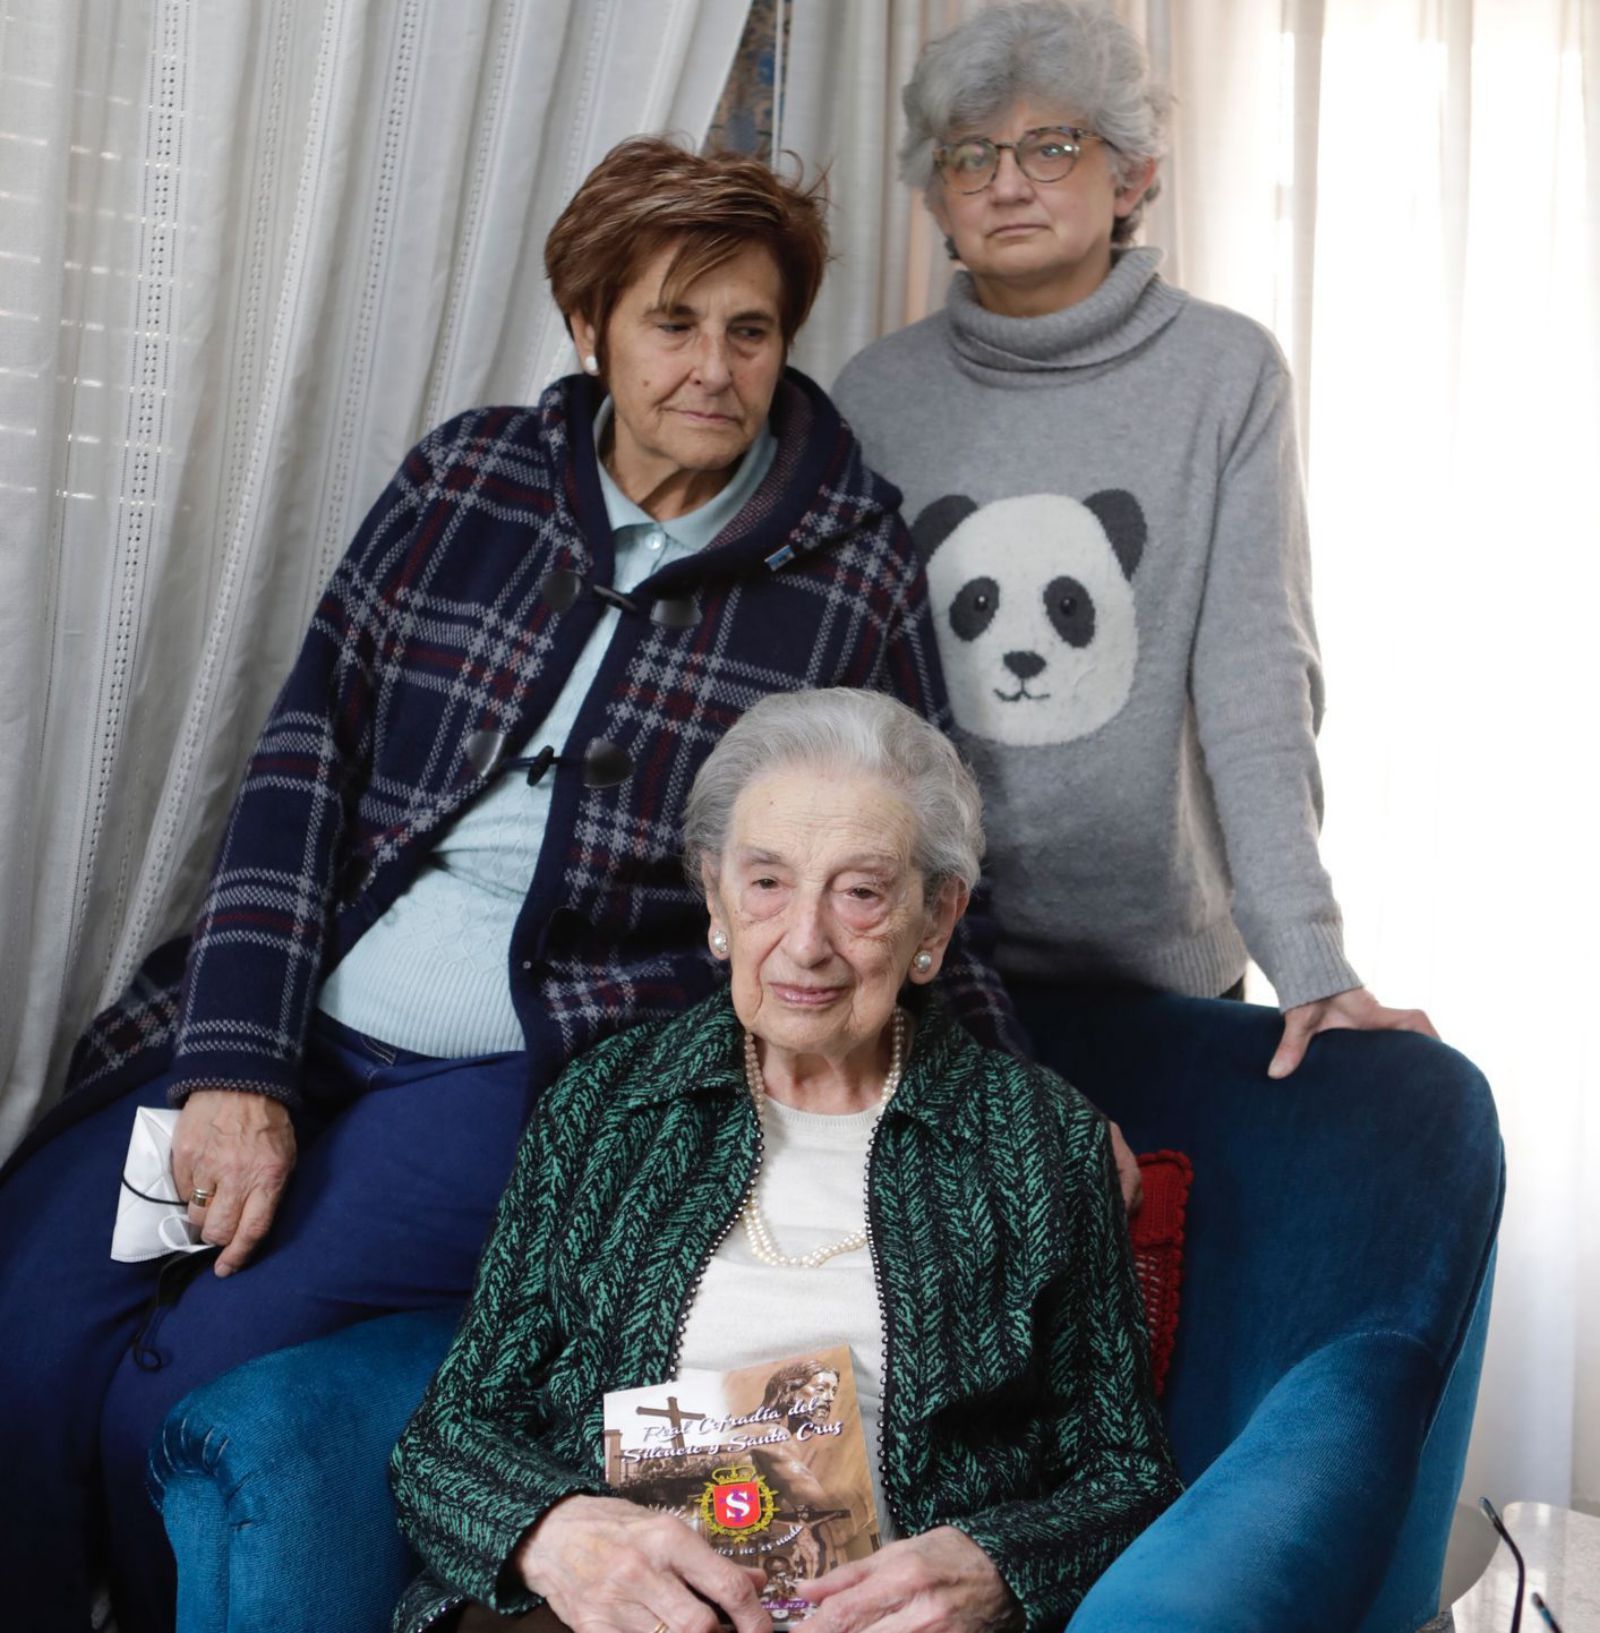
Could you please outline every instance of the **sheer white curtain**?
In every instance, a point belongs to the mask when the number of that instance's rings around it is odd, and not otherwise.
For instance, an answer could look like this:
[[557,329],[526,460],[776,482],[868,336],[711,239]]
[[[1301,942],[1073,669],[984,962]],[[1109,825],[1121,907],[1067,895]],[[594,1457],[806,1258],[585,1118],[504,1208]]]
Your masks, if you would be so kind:
[[[1591,1198],[1600,1163],[1600,1068],[1590,1020],[1600,986],[1595,810],[1596,606],[1600,604],[1600,207],[1600,2],[1578,0],[1122,0],[1179,96],[1164,197],[1150,211],[1146,239],[1168,248],[1167,274],[1197,294],[1245,310],[1274,328],[1295,367],[1307,439],[1318,613],[1331,690],[1323,743],[1329,811],[1325,840],[1358,968],[1388,1002],[1420,1004],[1494,1082],[1511,1172],[1491,1336],[1465,1493],[1600,1505],[1600,1218]],[[821,0],[796,10],[783,140],[814,160],[832,159],[842,264],[831,276],[851,300],[821,307],[804,352],[825,382],[864,338],[920,315],[942,296],[941,255],[921,210],[887,181],[908,52],[972,6],[959,0]]]
[[983,7],[983,0],[799,0],[793,8],[775,145],[799,154],[811,167],[828,166],[834,207],[830,220],[834,259],[813,314],[794,349],[794,363],[828,386],[846,361],[871,340],[916,320],[941,305],[952,267],[923,207],[897,180],[896,152],[905,128],[898,94],[925,43]]
[[704,134],[735,52],[749,0],[262,0],[250,5],[157,0],[9,0],[0,11],[0,1078],[0,1152],[19,1137],[85,1018],[123,985],[142,954],[191,915],[234,781],[331,568],[364,509],[422,429],[474,402],[531,400],[558,369],[566,339],[542,279],[542,241],[562,202],[611,143],[640,129]]

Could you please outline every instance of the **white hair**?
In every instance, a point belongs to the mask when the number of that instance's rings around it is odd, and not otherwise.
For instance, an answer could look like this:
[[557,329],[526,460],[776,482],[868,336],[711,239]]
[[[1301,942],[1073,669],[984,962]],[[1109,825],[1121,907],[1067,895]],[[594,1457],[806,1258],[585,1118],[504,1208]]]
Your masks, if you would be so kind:
[[905,800],[914,816],[913,861],[930,896],[945,879],[957,880],[969,890],[977,884],[984,847],[981,798],[975,781],[949,738],[905,705],[882,694],[846,687],[771,694],[757,702],[729,729],[700,768],[687,799],[684,829],[685,868],[697,888],[702,886],[702,864],[717,871],[738,796],[757,778],[801,765],[817,772],[858,771],[880,778]]
[[[924,191],[934,183],[934,146],[999,115],[1021,98],[1065,106],[1109,144],[1109,157],[1118,185],[1125,184],[1145,161],[1164,156],[1170,94],[1150,78],[1145,51],[1137,36],[1113,14],[1104,0],[1014,0],[987,9],[926,46],[902,95],[909,130],[899,152],[902,179]],[[1115,225],[1114,236],[1121,243],[1133,237],[1144,203],[1157,197],[1159,182],[1153,182],[1140,206]]]

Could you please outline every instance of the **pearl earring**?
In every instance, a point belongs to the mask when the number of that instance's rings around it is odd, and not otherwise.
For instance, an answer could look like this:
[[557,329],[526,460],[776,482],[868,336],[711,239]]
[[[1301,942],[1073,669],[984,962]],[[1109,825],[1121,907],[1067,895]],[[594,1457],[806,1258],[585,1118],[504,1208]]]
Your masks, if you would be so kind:
[[721,929],[714,931],[710,939],[713,952],[719,956],[726,956],[729,946],[728,937]]
[[596,355],[591,353],[584,356],[583,361],[583,366],[586,372],[590,374],[596,374],[598,371],[598,360]]
[[926,951],[921,951],[915,955],[913,962],[914,969],[920,974],[926,974],[931,970],[934,961],[932,954]]

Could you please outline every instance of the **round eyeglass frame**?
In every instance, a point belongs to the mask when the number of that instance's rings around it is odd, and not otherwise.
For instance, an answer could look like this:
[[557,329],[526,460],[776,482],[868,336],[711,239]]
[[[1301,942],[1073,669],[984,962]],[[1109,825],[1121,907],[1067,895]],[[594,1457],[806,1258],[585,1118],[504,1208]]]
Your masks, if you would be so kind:
[[[993,183],[998,170],[1001,152],[1010,150],[1022,176],[1038,184],[1048,184],[1065,180],[1076,167],[1087,141],[1098,140],[1108,146],[1113,145],[1097,133],[1081,127],[1059,125],[1034,128],[1024,132],[1015,142],[998,142],[986,137],[967,137],[958,142],[936,145],[933,150],[934,163],[948,184],[964,195],[979,193]],[[1070,140],[1070,155],[1058,173],[1044,175],[1036,173],[1037,155],[1024,153],[1029,143],[1046,136],[1065,136]],[[963,186],[954,179],[948,161],[950,155],[964,147],[988,149],[989,158],[981,181],[972,186]]]

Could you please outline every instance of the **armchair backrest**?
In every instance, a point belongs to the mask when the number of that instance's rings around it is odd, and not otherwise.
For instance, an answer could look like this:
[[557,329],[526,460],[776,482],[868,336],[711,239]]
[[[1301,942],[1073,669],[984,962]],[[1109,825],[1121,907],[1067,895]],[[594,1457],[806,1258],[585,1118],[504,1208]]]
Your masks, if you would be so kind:
[[[1384,1578],[1398,1566],[1419,1602],[1436,1592],[1476,1385],[1491,1259],[1503,1191],[1503,1162],[1493,1101],[1482,1075],[1454,1050],[1415,1034],[1324,1033],[1289,1080],[1265,1077],[1282,1022],[1275,1012],[1239,1003],[1120,991],[1017,989],[1018,1009],[1042,1056],[1120,1125],[1135,1150],[1167,1145],[1193,1161],[1179,1330],[1163,1406],[1182,1474],[1193,1490],[1117,1564],[1080,1613],[1126,1572],[1127,1591],[1117,1590],[1121,1633],[1137,1628],[1139,1552],[1178,1546],[1201,1575],[1223,1561],[1219,1594],[1249,1580],[1254,1609],[1214,1623],[1202,1619],[1191,1579],[1181,1608],[1165,1603],[1166,1626],[1351,1630],[1386,1594]],[[1429,1438],[1450,1386],[1468,1389],[1469,1411],[1451,1413],[1449,1436]],[[1413,1493],[1426,1491],[1427,1521],[1411,1514]],[[1424,1448],[1456,1481],[1423,1467]],[[1402,1530],[1410,1555],[1395,1557]]]

